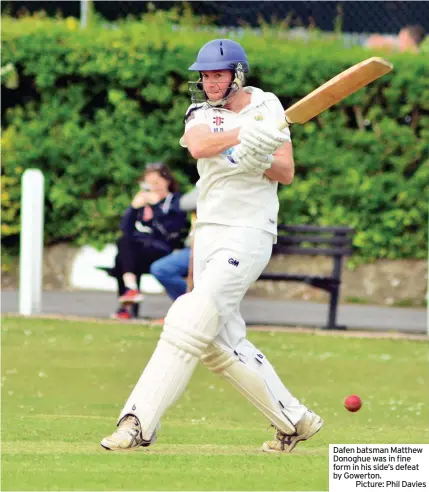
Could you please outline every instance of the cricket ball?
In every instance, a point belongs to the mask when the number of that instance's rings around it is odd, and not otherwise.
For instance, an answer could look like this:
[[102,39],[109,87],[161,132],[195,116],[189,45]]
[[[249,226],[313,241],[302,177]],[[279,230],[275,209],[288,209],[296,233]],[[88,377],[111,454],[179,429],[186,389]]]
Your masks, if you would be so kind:
[[347,410],[351,412],[357,412],[362,406],[362,401],[360,397],[356,395],[351,395],[347,397],[346,397],[344,401],[344,405]]

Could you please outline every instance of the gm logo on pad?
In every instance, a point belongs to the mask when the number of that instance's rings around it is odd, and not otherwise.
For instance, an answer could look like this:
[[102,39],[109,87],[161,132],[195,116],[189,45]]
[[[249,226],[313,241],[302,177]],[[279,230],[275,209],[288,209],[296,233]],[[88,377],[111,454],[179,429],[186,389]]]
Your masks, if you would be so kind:
[[234,259],[235,258],[230,258],[228,261],[228,263],[236,267],[238,267],[239,263],[240,262]]

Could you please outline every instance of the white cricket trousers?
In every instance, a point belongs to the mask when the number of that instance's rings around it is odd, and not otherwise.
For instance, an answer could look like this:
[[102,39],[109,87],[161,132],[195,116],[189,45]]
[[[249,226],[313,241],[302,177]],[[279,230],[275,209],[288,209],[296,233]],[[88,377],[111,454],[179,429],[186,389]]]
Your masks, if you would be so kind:
[[246,227],[236,227],[213,224],[203,224],[196,227],[194,243],[194,290],[198,289],[209,295],[214,302],[221,317],[221,325],[215,342],[222,348],[234,350],[237,344],[246,337],[246,325],[240,313],[240,304],[251,284],[257,280],[271,258],[273,244],[275,237],[268,232],[258,229]]
[[[214,302],[220,314],[221,320],[217,335],[214,341],[221,349],[233,355],[241,354],[247,359],[262,352],[246,339],[246,325],[240,313],[240,303],[252,283],[256,281],[270,260],[275,236],[263,230],[246,227],[236,227],[213,224],[199,224],[196,228],[194,243],[194,290],[200,290],[209,295]],[[281,401],[287,408],[289,418],[294,424],[299,421],[307,409],[288,391],[270,364],[270,368],[265,377],[267,386],[277,401]]]
[[[251,401],[259,408],[265,408],[260,398],[270,399],[270,412],[268,418],[279,418],[287,427],[298,422],[306,410],[287,390],[264,355],[246,339],[246,327],[240,313],[240,302],[251,284],[258,278],[270,259],[274,235],[258,229],[209,224],[196,226],[194,256],[194,291],[188,298],[182,297],[188,311],[180,312],[180,297],[169,311],[161,340],[122,410],[118,422],[127,414],[136,415],[141,423],[143,437],[147,440],[151,439],[156,426],[169,406],[177,400],[188,383],[198,361],[197,357],[183,358],[178,349],[190,338],[198,342],[195,348],[209,338],[208,343],[198,357],[209,356],[210,343],[213,339],[212,348],[217,346],[220,353],[227,352],[233,363],[239,360],[245,367],[239,366],[246,371],[245,380],[239,381],[239,387],[258,386],[265,395],[253,394]],[[180,324],[192,319],[191,305],[186,304],[190,299],[209,300],[216,317],[210,327],[210,338],[205,335],[201,339],[193,333],[199,329],[198,323],[203,322],[204,316],[193,325],[191,333],[180,336]],[[172,338],[178,329],[176,349],[168,341]]]

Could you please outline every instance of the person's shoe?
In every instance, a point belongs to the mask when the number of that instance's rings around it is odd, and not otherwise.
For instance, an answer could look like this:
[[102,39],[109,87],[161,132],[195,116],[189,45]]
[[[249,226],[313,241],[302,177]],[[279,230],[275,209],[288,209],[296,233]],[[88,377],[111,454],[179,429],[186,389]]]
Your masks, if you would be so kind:
[[127,289],[125,293],[120,297],[119,298],[119,302],[122,303],[138,303],[142,301],[143,301],[143,296],[141,292],[139,290]]
[[120,422],[116,431],[111,435],[105,438],[101,441],[101,445],[104,449],[114,451],[125,451],[134,450],[140,447],[146,447],[152,444],[156,441],[156,430],[149,441],[144,440],[142,436],[139,420],[134,415],[126,415]]
[[263,452],[276,453],[282,452],[286,453],[291,452],[299,441],[303,441],[309,439],[319,431],[323,424],[323,420],[317,415],[309,410],[307,410],[301,419],[301,420],[296,423],[296,433],[292,435],[288,435],[277,429],[275,440],[265,442],[262,447]]
[[111,315],[111,319],[122,320],[127,320],[132,319],[132,316],[128,309],[123,308],[119,308],[117,312]]

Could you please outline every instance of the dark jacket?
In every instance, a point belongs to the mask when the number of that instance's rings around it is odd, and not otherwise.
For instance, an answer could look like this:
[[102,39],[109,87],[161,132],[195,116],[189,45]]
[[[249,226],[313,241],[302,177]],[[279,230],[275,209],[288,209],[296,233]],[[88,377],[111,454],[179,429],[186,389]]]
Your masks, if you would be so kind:
[[181,248],[183,239],[186,235],[189,224],[187,218],[187,214],[181,210],[179,204],[181,193],[170,193],[165,199],[155,205],[151,205],[153,212],[153,216],[152,220],[148,221],[143,220],[144,207],[136,209],[128,207],[123,216],[121,222],[121,229],[123,233],[130,236],[137,242],[143,242],[152,247],[170,252],[174,249]]

